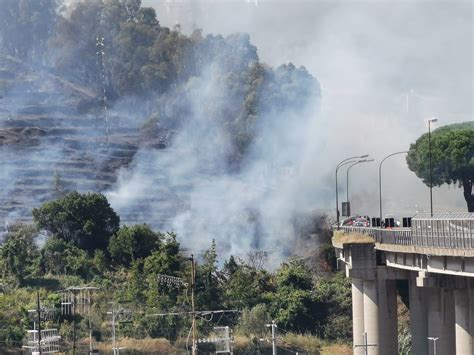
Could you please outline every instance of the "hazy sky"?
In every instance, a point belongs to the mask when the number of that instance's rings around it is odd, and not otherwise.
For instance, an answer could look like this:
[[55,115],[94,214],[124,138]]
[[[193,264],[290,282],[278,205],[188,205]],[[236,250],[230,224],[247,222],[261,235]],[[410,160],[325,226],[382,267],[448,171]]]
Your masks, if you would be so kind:
[[[410,143],[427,130],[426,121],[428,117],[439,117],[439,125],[472,120],[473,78],[473,7],[471,1],[278,1],[274,0],[244,1],[175,1],[143,0],[143,5],[155,7],[160,22],[167,27],[180,23],[183,32],[189,33],[197,27],[208,33],[227,35],[236,31],[249,33],[262,61],[274,66],[290,61],[297,65],[304,65],[320,82],[323,89],[323,96],[319,129],[314,132],[314,139],[320,142],[320,154],[314,158],[314,169],[309,171],[316,183],[327,186],[327,195],[333,194],[334,165],[348,155],[368,153],[377,160],[390,153],[408,149]],[[384,163],[384,202],[387,212],[405,213],[429,208],[428,190],[406,166],[404,158],[400,156]],[[351,199],[353,204],[370,213],[378,212],[377,162],[370,165],[354,167],[351,171]],[[466,210],[461,191],[447,187],[434,190],[435,205],[442,210]],[[314,202],[318,208],[329,208],[327,197]],[[345,170],[341,170],[341,190],[345,197]]]
[[422,94],[434,96],[450,95],[472,95],[472,2],[460,0],[448,1],[279,1],[272,0],[248,1],[177,1],[143,0],[143,5],[154,6],[163,25],[172,26],[178,22],[187,34],[194,28],[202,28],[204,32],[226,35],[235,32],[248,32],[257,47],[262,60],[272,65],[290,61],[307,67],[323,84],[329,90],[349,92],[373,89],[367,82],[367,75],[373,77],[373,82],[379,89],[393,89],[403,94],[406,90],[417,89]]

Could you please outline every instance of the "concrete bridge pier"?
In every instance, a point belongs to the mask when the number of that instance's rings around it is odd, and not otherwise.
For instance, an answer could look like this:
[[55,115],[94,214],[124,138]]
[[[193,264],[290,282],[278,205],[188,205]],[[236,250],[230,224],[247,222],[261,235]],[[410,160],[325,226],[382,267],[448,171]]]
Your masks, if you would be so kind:
[[[434,337],[439,338],[436,343],[437,349],[436,355],[443,355],[456,354],[455,345],[454,318],[454,302],[452,290],[436,288],[430,288],[428,297],[428,337]],[[434,354],[434,348],[433,341],[429,341],[429,353],[430,355]]]
[[[353,344],[363,344],[364,338],[364,282],[362,279],[352,278],[352,303],[353,325]],[[359,352],[362,354],[364,352]]]
[[376,344],[376,346],[372,346],[368,348],[367,354],[372,355],[380,355],[380,344],[379,340],[380,338],[379,331],[380,333],[379,324],[379,300],[378,289],[376,280],[364,280],[364,294],[363,301],[364,323],[364,330],[367,334],[367,340],[368,344]]
[[354,350],[354,354],[365,354],[365,350],[360,345],[364,344],[364,333],[367,333],[367,338],[368,344],[377,344],[368,348],[368,354],[375,355],[381,354],[388,355],[397,355],[398,349],[397,299],[396,281],[383,279],[362,279],[352,278],[353,344],[359,346]]
[[412,354],[427,355],[429,354],[427,338],[428,336],[428,314],[426,289],[421,287],[417,287],[415,279],[409,279],[409,294],[410,316],[410,323],[412,339]]
[[471,324],[473,310],[472,309],[472,302],[469,296],[470,293],[468,289],[457,289],[454,291],[455,311],[455,328],[456,350],[456,355],[470,355],[474,353],[472,334],[472,328]]
[[391,354],[395,355],[398,354],[398,320],[397,295],[396,280],[379,278],[378,282],[379,313],[379,326],[380,332],[379,334],[380,354]]

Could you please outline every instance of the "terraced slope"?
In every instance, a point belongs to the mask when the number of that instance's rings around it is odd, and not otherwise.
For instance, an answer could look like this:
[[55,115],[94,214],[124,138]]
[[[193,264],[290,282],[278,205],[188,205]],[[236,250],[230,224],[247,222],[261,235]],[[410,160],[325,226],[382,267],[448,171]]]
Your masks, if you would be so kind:
[[116,180],[118,169],[129,164],[137,150],[139,139],[139,130],[135,127],[124,127],[119,123],[125,120],[117,115],[110,118],[109,145],[106,144],[105,123],[101,114],[80,113],[78,109],[84,101],[97,101],[94,92],[40,70],[35,70],[7,57],[0,56],[0,225],[31,219],[31,210],[46,200],[53,198],[60,190],[103,191],[110,187]]

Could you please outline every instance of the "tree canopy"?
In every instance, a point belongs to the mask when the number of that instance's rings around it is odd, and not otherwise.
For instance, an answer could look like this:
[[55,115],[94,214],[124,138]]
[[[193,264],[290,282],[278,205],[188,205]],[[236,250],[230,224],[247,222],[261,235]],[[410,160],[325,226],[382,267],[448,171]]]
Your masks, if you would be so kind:
[[[129,300],[132,308],[150,314],[172,312],[185,314],[191,310],[190,298],[191,266],[189,259],[182,254],[190,251],[182,249],[174,234],[154,231],[147,225],[122,226],[119,230],[119,218],[110,207],[105,197],[99,194],[81,194],[74,192],[42,205],[33,212],[37,227],[47,229],[51,234],[38,236],[38,230],[33,226],[22,226],[10,232],[0,247],[0,287],[12,285],[13,293],[22,303],[13,305],[11,294],[0,298],[0,343],[11,340],[20,341],[29,325],[25,307],[34,307],[31,289],[26,293],[26,287],[44,286],[43,301],[58,305],[59,291],[72,285],[89,285],[89,281],[107,291],[96,297],[92,325],[97,340],[109,332],[104,325],[109,300]],[[303,261],[290,260],[273,271],[264,270],[263,263],[250,254],[247,260],[232,256],[219,267],[218,245],[213,241],[207,250],[196,255],[195,307],[200,310],[238,310],[242,313],[199,318],[197,322],[199,334],[210,334],[213,326],[227,324],[251,340],[245,353],[255,353],[266,346],[259,341],[269,331],[265,324],[275,319],[279,328],[288,332],[319,334],[329,340],[350,340],[350,284],[343,274],[322,279],[314,276]],[[154,317],[143,317],[139,311],[136,317],[120,329],[121,335],[135,339],[154,338],[166,338],[172,341],[188,336],[190,317],[161,317],[158,323]],[[57,318],[57,326],[62,334],[71,334],[71,316],[62,315]],[[89,329],[78,315],[76,327],[78,336],[87,336]],[[159,274],[180,278],[184,284],[174,285],[160,281]],[[22,322],[11,322],[9,316]]]
[[57,237],[62,239],[90,252],[96,249],[106,249],[110,238],[119,230],[120,218],[110,206],[105,196],[98,193],[91,193],[81,194],[77,192],[73,192],[59,199],[45,203],[38,208],[33,210],[33,216],[35,221],[40,229],[44,229],[51,233]]
[[[95,89],[97,97],[92,104],[82,106],[97,110],[105,89],[106,100],[112,105],[122,99],[133,100],[133,108],[150,117],[160,117],[154,125],[143,125],[150,134],[144,134],[148,141],[161,132],[176,131],[184,124],[191,121],[212,122],[214,128],[227,136],[230,148],[226,157],[231,167],[238,166],[242,162],[258,131],[258,124],[268,117],[274,120],[285,117],[282,112],[302,112],[306,106],[320,96],[319,84],[304,67],[296,67],[290,63],[274,69],[260,62],[256,47],[251,43],[249,34],[237,33],[224,37],[220,35],[203,35],[200,29],[189,35],[182,34],[178,26],[173,29],[161,26],[154,8],[141,6],[141,0],[98,0],[66,2],[59,0],[0,0],[0,4],[5,10],[0,13],[0,48],[26,61],[41,57],[48,70],[68,80]],[[139,99],[143,105],[135,105]]]
[[42,59],[43,54],[47,51],[47,43],[49,39],[53,34],[56,23],[59,17],[58,10],[63,1],[60,0],[2,0],[0,3],[2,9],[0,12],[0,45],[11,55],[24,58],[28,57],[35,60]]
[[144,224],[143,225],[123,226],[109,241],[108,249],[113,260],[119,264],[122,265],[130,266],[134,260],[144,258],[150,255],[159,248],[163,236],[159,233],[155,233],[148,225]]
[[[474,176],[474,122],[464,122],[466,123],[454,124],[441,127],[433,131],[431,135],[432,167],[432,182],[433,186],[440,186],[444,184],[457,184],[462,187],[469,212],[474,212],[474,197],[472,191]],[[429,138],[427,133],[421,136],[415,143],[410,146],[410,151],[407,157],[408,166],[428,187],[430,182],[429,159]]]

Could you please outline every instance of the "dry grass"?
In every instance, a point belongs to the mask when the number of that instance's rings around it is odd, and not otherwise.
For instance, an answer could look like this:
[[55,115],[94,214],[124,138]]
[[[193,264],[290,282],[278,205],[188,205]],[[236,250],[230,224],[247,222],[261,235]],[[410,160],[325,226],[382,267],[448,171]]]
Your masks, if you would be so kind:
[[288,333],[284,336],[283,340],[286,346],[297,348],[310,354],[320,354],[321,348],[321,343],[320,339],[314,336],[308,335],[304,335]]
[[334,234],[333,239],[332,237],[333,244],[339,244],[339,245],[352,243],[353,244],[370,244],[375,243],[375,240],[371,237],[370,236],[358,233],[353,233],[347,234],[341,231],[335,231]]
[[[162,354],[173,353],[177,351],[177,349],[171,345],[169,341],[165,339],[154,339],[150,338],[140,339],[126,338],[122,338],[117,340],[117,347],[123,347],[128,350],[131,351],[131,350],[138,351],[145,353],[155,353]],[[99,343],[98,348],[101,353],[104,352],[110,351],[111,347],[111,342],[105,343]]]
[[239,349],[240,348],[244,348],[249,345],[251,341],[250,340],[248,337],[240,335],[234,335],[234,344],[235,348]]
[[330,344],[332,345],[327,345],[322,347],[320,353],[322,355],[345,355],[352,354],[352,349],[349,345],[345,344]]

